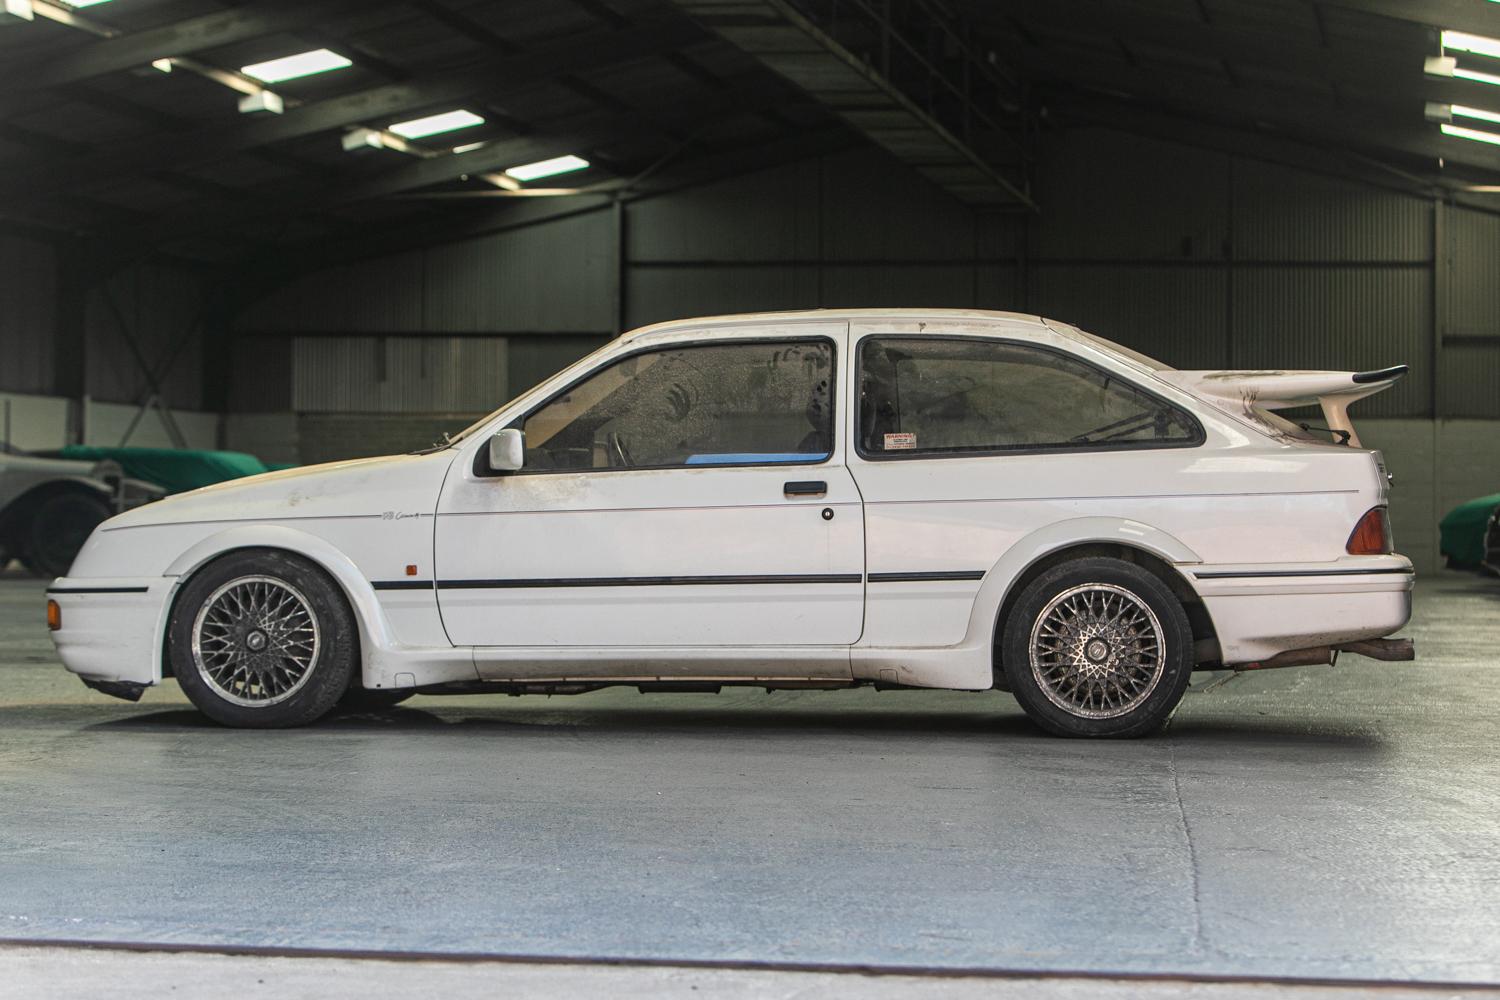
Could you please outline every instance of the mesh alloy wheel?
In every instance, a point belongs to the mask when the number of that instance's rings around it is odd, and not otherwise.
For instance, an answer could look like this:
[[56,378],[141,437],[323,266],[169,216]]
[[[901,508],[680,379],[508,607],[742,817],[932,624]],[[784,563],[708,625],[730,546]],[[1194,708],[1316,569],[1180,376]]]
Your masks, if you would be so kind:
[[1162,626],[1156,614],[1141,597],[1118,585],[1099,582],[1074,586],[1054,596],[1036,617],[1029,643],[1031,673],[1043,695],[1054,705],[1073,716],[1088,719],[1113,719],[1130,713],[1149,698],[1164,674],[1166,659]]
[[237,577],[218,587],[201,605],[191,628],[191,653],[198,675],[220,697],[233,704],[249,708],[262,708],[283,702],[295,695],[311,678],[320,648],[319,620],[305,594],[286,582],[263,574]]

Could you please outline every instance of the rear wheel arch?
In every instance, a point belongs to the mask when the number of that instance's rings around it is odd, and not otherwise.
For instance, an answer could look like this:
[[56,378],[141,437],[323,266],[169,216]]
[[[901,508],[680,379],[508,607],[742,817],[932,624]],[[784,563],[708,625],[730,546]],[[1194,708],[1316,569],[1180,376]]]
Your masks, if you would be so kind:
[[1136,565],[1160,579],[1182,604],[1192,628],[1194,642],[1205,654],[1212,654],[1216,648],[1217,633],[1206,606],[1183,574],[1157,552],[1113,540],[1091,540],[1067,544],[1047,551],[1033,558],[1009,583],[995,613],[992,629],[992,669],[997,685],[1004,685],[999,653],[1003,642],[1006,623],[1019,597],[1033,581],[1048,571],[1067,562],[1094,557],[1113,558]]

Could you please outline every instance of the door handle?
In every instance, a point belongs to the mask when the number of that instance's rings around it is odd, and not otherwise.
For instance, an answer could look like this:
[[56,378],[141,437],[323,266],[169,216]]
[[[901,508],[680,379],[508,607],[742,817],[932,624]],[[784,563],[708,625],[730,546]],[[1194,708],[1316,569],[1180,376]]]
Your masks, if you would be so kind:
[[823,481],[793,481],[784,483],[784,495],[789,497],[794,496],[824,496],[827,492],[827,483]]

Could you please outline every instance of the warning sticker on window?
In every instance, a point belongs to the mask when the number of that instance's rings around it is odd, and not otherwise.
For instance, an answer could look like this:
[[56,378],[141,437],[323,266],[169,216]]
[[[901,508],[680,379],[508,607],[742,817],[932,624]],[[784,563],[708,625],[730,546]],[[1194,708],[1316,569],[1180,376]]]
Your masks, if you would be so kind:
[[917,445],[917,435],[913,432],[899,432],[897,433],[886,433],[883,437],[885,450],[904,450],[915,449]]

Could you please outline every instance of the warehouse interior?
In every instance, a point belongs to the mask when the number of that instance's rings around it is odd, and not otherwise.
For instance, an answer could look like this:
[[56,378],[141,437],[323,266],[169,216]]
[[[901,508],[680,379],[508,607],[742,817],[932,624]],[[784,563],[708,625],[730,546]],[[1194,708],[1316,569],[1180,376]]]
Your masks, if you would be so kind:
[[[477,869],[521,890],[525,904],[459,888],[461,862],[413,847],[412,876],[436,886],[398,916],[358,917],[412,891],[388,877],[400,850],[365,887],[357,866],[320,874],[305,927],[278,909],[280,888],[250,902],[251,880],[225,882],[189,903],[193,873],[168,870],[138,906],[109,904],[92,920],[85,881],[130,893],[130,850],[158,843],[141,817],[104,838],[84,870],[31,868],[22,841],[56,834],[41,816],[19,817],[44,777],[20,774],[36,742],[85,730],[52,693],[61,675],[35,617],[39,587],[17,565],[3,572],[0,719],[0,965],[75,986],[105,959],[47,951],[52,942],[173,943],[237,953],[243,971],[187,954],[153,976],[257,976],[301,947],[358,967],[361,953],[432,953],[455,993],[500,972],[463,963],[464,954],[573,958],[602,964],[524,972],[526,989],[675,995],[700,976],[705,989],[773,995],[755,975],[833,976],[846,967],[891,966],[861,988],[950,996],[1013,987],[985,977],[997,970],[1194,978],[1188,996],[1237,996],[1239,978],[1279,981],[1287,996],[1321,995],[1340,981],[1479,993],[1500,982],[1500,761],[1492,727],[1497,583],[1445,568],[1438,521],[1458,504],[1500,490],[1500,4],[1493,0],[6,0],[0,9],[0,426],[5,451],[87,446],[242,451],[276,467],[406,452],[435,443],[625,332],[693,315],[846,307],[959,307],[1053,316],[1179,368],[1371,370],[1405,364],[1411,373],[1392,390],[1357,404],[1361,437],[1393,474],[1392,527],[1419,574],[1418,624],[1427,647],[1457,659],[1432,675],[1368,667],[1382,679],[1364,686],[1353,670],[1326,682],[1336,718],[1308,706],[1308,689],[1295,676],[1252,680],[1264,687],[1193,700],[1197,749],[1129,747],[1103,774],[1127,785],[1141,772],[1172,788],[1171,809],[1128,819],[1151,854],[1153,823],[1190,828],[1196,790],[1213,844],[1190,848],[1187,897],[1209,909],[1107,954],[1057,948],[1049,936],[1085,935],[1176,905],[1138,871],[1097,904],[1071,882],[1066,904],[1035,891],[976,901],[946,873],[903,925],[905,895],[944,860],[999,871],[973,800],[956,809],[956,846],[931,829],[921,869],[902,869],[897,831],[857,809],[878,834],[858,856],[799,831],[822,796],[881,795],[867,758],[888,746],[917,787],[941,787],[944,770],[1009,775],[983,804],[1035,834],[1053,765],[1078,831],[1118,805],[1125,793],[1088,786],[1089,748],[1034,741],[1011,707],[970,708],[960,695],[903,705],[864,697],[842,723],[828,693],[690,696],[685,703],[605,693],[569,708],[557,700],[493,698],[468,709],[467,726],[426,706],[298,734],[280,747],[234,734],[203,760],[182,760],[216,733],[185,721],[180,697],[155,690],[134,707],[78,690],[88,725],[58,779],[96,794],[107,762],[119,753],[136,788],[172,762],[182,781],[210,771],[218,754],[246,755],[263,769],[249,782],[261,802],[273,773],[312,796],[312,775],[295,773],[298,754],[332,754],[354,776],[331,797],[343,829],[325,829],[314,808],[288,806],[279,832],[244,816],[276,852],[306,849],[288,830],[313,828],[316,848],[336,859],[387,832],[358,803],[420,839],[421,812],[448,817],[460,827],[449,847],[482,843],[498,790],[465,796],[515,741],[524,793],[545,801],[535,846],[556,879],[488,858]],[[1324,821],[1319,802],[1356,819],[1336,865],[1307,826],[1287,836],[1299,854],[1324,859],[1331,898],[1381,897],[1363,946],[1355,917],[1331,930],[1325,906],[1284,889],[1269,903],[1250,887],[1265,875],[1234,836],[1234,787],[1250,792],[1280,831]],[[756,891],[780,830],[804,877],[861,885],[854,893],[822,885],[772,890],[736,913],[736,871]],[[715,837],[709,801],[717,786],[756,806],[724,808],[749,826],[750,859]],[[694,770],[721,733],[784,790],[755,787],[723,759]],[[978,946],[980,925],[1004,912],[1036,921],[1007,951]],[[1423,856],[1392,857],[1359,823],[1401,816],[1392,835],[1424,837]],[[72,933],[38,887],[49,877],[79,905],[84,930]],[[402,769],[433,782],[409,803],[376,775]],[[196,859],[220,821],[178,831],[171,842]],[[630,846],[640,837],[672,837],[666,815],[691,816],[691,838],[671,845]],[[193,809],[178,785],[149,798],[148,814]],[[1094,981],[1100,995],[1154,995],[1152,981]],[[616,781],[654,798],[667,814],[617,800]],[[575,867],[595,855],[611,873],[595,886]],[[1016,980],[1016,996],[1080,987]],[[320,69],[277,69],[271,61],[306,53]],[[546,768],[577,769],[577,784],[546,785]],[[1393,882],[1377,889],[1355,869],[1386,866]],[[922,970],[945,967],[981,978],[933,981]],[[798,783],[800,753],[818,774]]]

